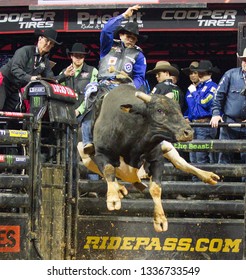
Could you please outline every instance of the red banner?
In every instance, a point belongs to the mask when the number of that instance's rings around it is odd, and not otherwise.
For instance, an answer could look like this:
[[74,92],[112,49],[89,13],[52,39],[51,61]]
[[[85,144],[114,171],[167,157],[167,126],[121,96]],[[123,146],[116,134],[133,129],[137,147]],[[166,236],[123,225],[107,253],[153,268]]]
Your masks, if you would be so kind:
[[65,86],[63,86],[59,84],[50,84],[50,85],[53,89],[53,94],[58,95],[60,95],[76,99],[77,97],[76,93],[70,88]]
[[0,225],[0,251],[1,253],[6,252],[10,253],[14,252],[15,253],[20,252],[20,226],[18,226]]

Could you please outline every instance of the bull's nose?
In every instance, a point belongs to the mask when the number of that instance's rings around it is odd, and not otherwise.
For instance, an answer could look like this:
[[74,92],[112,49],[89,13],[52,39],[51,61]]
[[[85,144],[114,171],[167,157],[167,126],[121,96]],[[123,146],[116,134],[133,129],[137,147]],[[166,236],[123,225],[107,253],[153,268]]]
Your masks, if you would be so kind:
[[185,139],[186,137],[188,142],[189,141],[193,139],[194,130],[190,128],[189,129],[185,129],[184,132]]

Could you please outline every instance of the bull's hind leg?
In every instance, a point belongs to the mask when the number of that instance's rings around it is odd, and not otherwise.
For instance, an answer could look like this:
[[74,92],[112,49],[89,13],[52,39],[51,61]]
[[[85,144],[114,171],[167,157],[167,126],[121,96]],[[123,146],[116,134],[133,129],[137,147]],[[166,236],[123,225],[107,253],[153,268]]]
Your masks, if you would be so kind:
[[156,183],[151,181],[150,184],[150,190],[149,190],[154,203],[154,230],[158,232],[167,231],[168,227],[168,222],[165,215],[162,205],[161,198],[161,187]]
[[121,200],[128,192],[126,188],[122,185],[120,185],[115,177],[115,168],[110,164],[106,164],[103,171],[104,176],[107,182],[107,188],[108,186],[107,193],[107,206],[108,210],[112,211],[113,210],[119,210],[121,207]]

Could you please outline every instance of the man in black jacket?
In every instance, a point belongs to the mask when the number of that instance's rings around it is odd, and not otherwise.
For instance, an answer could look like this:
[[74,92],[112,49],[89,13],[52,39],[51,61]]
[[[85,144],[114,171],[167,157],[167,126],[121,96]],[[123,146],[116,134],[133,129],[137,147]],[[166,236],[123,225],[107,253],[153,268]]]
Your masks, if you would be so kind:
[[38,30],[34,33],[39,36],[38,39],[37,45],[33,45],[27,46],[22,47],[17,50],[12,58],[5,65],[0,68],[0,72],[3,77],[2,82],[0,82],[0,110],[7,111],[15,111],[16,107],[19,103],[20,99],[19,94],[21,88],[26,86],[30,81],[38,80],[42,77],[48,78],[55,79],[53,72],[51,69],[50,62],[48,56],[51,50],[55,44],[63,44],[56,41],[57,33],[54,29],[51,28],[44,31]]

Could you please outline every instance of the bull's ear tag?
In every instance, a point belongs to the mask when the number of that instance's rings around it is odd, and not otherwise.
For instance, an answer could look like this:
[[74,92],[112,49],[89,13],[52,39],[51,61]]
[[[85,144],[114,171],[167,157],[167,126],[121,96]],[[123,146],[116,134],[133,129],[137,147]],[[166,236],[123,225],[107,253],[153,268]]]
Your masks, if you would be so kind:
[[123,112],[128,113],[129,113],[132,108],[132,105],[130,104],[124,104],[126,105],[121,105],[120,108]]

